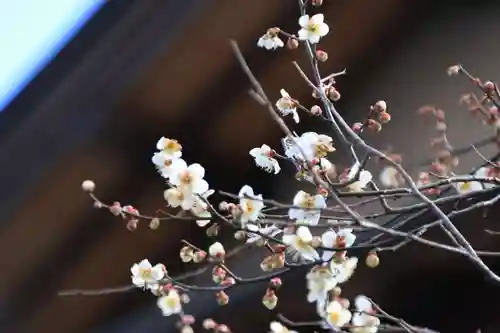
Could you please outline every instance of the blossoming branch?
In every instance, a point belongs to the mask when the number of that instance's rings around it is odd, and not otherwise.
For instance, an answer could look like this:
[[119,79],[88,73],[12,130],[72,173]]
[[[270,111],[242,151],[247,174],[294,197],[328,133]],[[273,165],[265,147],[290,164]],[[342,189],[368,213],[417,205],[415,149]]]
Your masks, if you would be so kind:
[[[366,253],[365,264],[373,268],[379,266],[381,252],[394,251],[411,242],[415,242],[465,256],[493,281],[500,282],[500,277],[482,261],[482,257],[500,254],[474,249],[452,220],[462,214],[494,205],[500,199],[498,155],[485,157],[480,150],[483,146],[500,144],[500,92],[496,84],[476,78],[459,65],[450,66],[448,75],[460,75],[471,81],[479,93],[463,95],[461,101],[473,116],[483,118],[486,125],[492,128],[491,135],[463,148],[455,148],[448,138],[445,112],[434,106],[424,106],[417,112],[435,122],[436,136],[431,139],[432,157],[417,165],[406,165],[401,155],[393,151],[380,151],[366,142],[365,131],[377,133],[389,126],[392,116],[386,101],[380,100],[369,107],[365,118],[350,124],[336,111],[335,104],[341,97],[336,80],[344,71],[323,76],[318,69],[318,63],[328,61],[328,53],[318,47],[330,30],[323,14],[316,12],[323,0],[299,0],[300,14],[296,35],[274,26],[258,39],[257,46],[269,51],[305,49],[313,75],[309,78],[297,62],[290,66],[311,90],[317,104],[310,106],[303,104],[284,88],[280,90],[280,99],[272,102],[248,66],[236,43],[230,42],[236,56],[252,86],[251,95],[267,114],[283,131],[282,147],[272,147],[264,143],[249,150],[249,160],[272,177],[293,177],[304,184],[286,204],[256,193],[251,184],[243,184],[238,194],[211,189],[205,178],[206,168],[183,157],[181,141],[166,137],[159,138],[152,160],[159,177],[168,184],[163,196],[170,210],[157,215],[143,215],[137,208],[117,202],[106,204],[95,195],[95,183],[89,180],[82,182],[82,189],[92,197],[96,208],[105,209],[124,220],[129,230],[135,230],[142,221],[148,221],[150,229],[157,229],[165,222],[190,221],[207,230],[207,236],[217,238],[219,228],[229,228],[243,245],[229,250],[217,239],[206,249],[183,239],[179,253],[181,261],[197,266],[192,276],[211,270],[213,284],[204,286],[186,284],[183,277],[170,276],[167,265],[143,260],[130,267],[132,285],[98,290],[64,290],[61,295],[89,295],[113,293],[137,288],[152,293],[163,316],[178,316],[182,333],[192,332],[192,326],[197,319],[184,312],[183,305],[189,301],[190,293],[211,292],[219,305],[230,303],[230,289],[246,284],[268,283],[262,291],[262,304],[269,309],[277,308],[281,276],[300,267],[309,268],[305,278],[308,294],[296,296],[315,306],[318,318],[306,323],[296,322],[281,314],[268,327],[274,333],[290,333],[302,326],[317,326],[337,332],[370,333],[396,329],[407,332],[434,332],[430,329],[417,327],[387,313],[374,301],[361,294],[350,301],[343,296],[341,286],[349,281],[360,263],[360,257],[350,256],[350,250],[358,249]],[[228,258],[244,254],[250,247],[263,247],[268,251],[255,271],[260,273],[255,277],[237,276],[228,265]],[[298,124],[303,116],[314,118],[329,125],[330,133],[305,132],[298,135],[287,123]],[[478,156],[477,167],[468,174],[458,173],[459,157],[470,152]],[[437,227],[444,231],[453,245],[435,242],[424,237],[427,230]],[[231,332],[229,327],[208,318],[203,321],[203,328],[217,332]],[[413,223],[421,214],[433,212],[434,220],[426,224]],[[332,162],[344,153],[351,164],[345,169]],[[378,208],[368,214],[361,209],[369,204],[379,204]],[[295,174],[287,174],[282,167],[285,163],[295,167]],[[210,196],[217,192],[227,200],[214,203]],[[405,204],[394,206],[394,199],[407,199]],[[443,207],[454,204],[452,211]]]

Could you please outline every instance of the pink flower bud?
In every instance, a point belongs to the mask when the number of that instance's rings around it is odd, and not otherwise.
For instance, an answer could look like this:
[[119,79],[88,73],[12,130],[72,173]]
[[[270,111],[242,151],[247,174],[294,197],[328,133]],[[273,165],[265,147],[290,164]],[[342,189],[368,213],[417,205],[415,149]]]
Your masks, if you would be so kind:
[[328,60],[328,55],[325,51],[321,50],[317,50],[316,53],[316,59],[317,57],[318,61],[325,62]]
[[312,106],[310,110],[311,114],[316,116],[321,115],[323,111],[322,110],[320,106],[316,105]]
[[231,277],[229,277],[225,278],[222,282],[221,280],[220,285],[225,287],[226,286],[231,286],[235,284],[236,284],[236,280],[235,279]]
[[280,288],[282,284],[282,281],[279,277],[275,277],[270,280],[269,286],[272,288],[276,289]]
[[181,322],[185,325],[191,325],[195,323],[195,319],[194,316],[190,315],[182,315],[181,318]]
[[314,7],[318,7],[322,5],[323,4],[323,0],[312,0],[311,3]]
[[490,81],[486,81],[483,85],[484,91],[485,89],[487,93],[492,93],[495,89],[495,85],[494,83]]
[[221,324],[216,327],[216,331],[220,333],[229,333],[230,331],[229,327],[228,326],[224,324]]
[[357,133],[361,132],[363,128],[363,124],[361,122],[357,122],[352,125],[352,130]]
[[389,113],[385,111],[383,111],[379,113],[379,118],[380,122],[384,124],[389,122],[391,119],[391,117]]
[[113,215],[118,216],[122,213],[122,211],[121,206],[119,202],[114,202],[109,208],[109,210]]

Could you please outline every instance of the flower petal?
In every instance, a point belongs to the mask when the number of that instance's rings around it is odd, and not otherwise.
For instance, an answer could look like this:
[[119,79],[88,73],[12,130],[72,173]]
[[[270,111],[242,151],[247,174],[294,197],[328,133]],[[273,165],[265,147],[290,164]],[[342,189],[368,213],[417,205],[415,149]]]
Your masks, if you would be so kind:
[[306,28],[308,26],[310,18],[309,15],[304,15],[300,17],[298,22],[299,24],[302,28]]

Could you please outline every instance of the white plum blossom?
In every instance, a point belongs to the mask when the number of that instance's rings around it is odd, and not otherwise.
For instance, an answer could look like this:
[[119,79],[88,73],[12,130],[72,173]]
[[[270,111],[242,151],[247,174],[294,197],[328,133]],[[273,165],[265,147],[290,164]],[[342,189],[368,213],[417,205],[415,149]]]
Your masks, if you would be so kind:
[[350,279],[354,272],[357,267],[358,261],[358,257],[351,257],[346,259],[339,263],[335,261],[330,261],[330,268],[335,278],[339,284],[344,283]]
[[298,191],[293,200],[293,206],[301,208],[290,208],[288,214],[290,219],[294,219],[300,222],[305,223],[312,225],[317,225],[319,221],[321,214],[320,209],[326,208],[326,200],[322,195],[318,194],[314,196],[310,194],[303,191]]
[[313,237],[309,229],[305,226],[301,226],[297,228],[297,229],[295,234],[284,234],[282,239],[284,244],[288,245],[289,247],[304,259],[308,261],[314,261],[319,259],[319,255],[311,244]]
[[182,155],[182,147],[177,140],[163,137],[161,137],[157,143],[156,148],[163,153],[163,154],[172,158],[180,158]]
[[290,330],[282,324],[280,322],[274,321],[270,323],[270,329],[272,333],[297,333],[297,331],[291,330]]
[[[358,179],[352,183],[351,183],[346,187],[352,192],[359,192],[363,191],[366,186],[372,181],[372,175],[369,171],[365,170],[361,170],[358,175]],[[352,181],[357,174],[360,168],[361,167],[359,163],[355,163],[350,169],[347,175],[346,180],[347,182]]]
[[300,119],[297,110],[297,105],[296,101],[292,99],[286,90],[282,89],[281,88],[280,93],[282,97],[276,102],[276,106],[277,108],[283,116],[292,115],[295,122],[299,123]]
[[312,44],[318,43],[321,38],[328,34],[329,30],[329,26],[324,22],[324,14],[317,14],[310,17],[308,15],[304,15],[299,18],[299,24],[301,28],[298,33],[299,40],[305,40]]
[[194,194],[188,192],[184,192],[177,188],[173,187],[168,189],[164,191],[164,197],[167,202],[169,206],[175,208],[180,207],[184,210],[190,210],[195,203],[196,197]]
[[328,266],[317,266],[312,268],[310,272],[306,276],[307,285],[308,291],[307,299],[310,303],[314,302],[318,302],[322,304],[326,302],[328,296],[328,292],[332,290],[337,286],[337,282]]
[[268,145],[264,144],[259,148],[255,148],[251,149],[249,153],[254,159],[257,166],[268,172],[274,172],[274,174],[279,173],[281,169],[279,163],[273,156],[274,154],[272,149]]
[[214,242],[209,248],[209,255],[213,257],[223,257],[225,254],[225,250],[223,245],[219,242]]
[[163,151],[159,151],[161,152],[155,152],[153,156],[152,157],[152,161],[155,165],[158,171],[165,179],[169,179],[171,174],[173,161],[177,159],[180,159],[180,157],[176,157],[168,154]]
[[284,47],[284,42],[275,34],[269,31],[260,37],[257,43],[258,47],[264,48],[268,50],[275,50],[278,48],[280,48]]
[[182,159],[178,159],[173,161],[172,166],[172,172],[170,178],[170,183],[175,186],[184,193],[201,194],[208,191],[209,187],[207,182],[203,179],[205,175],[205,170],[200,164],[196,163],[192,164],[188,166],[186,162]]
[[190,210],[192,214],[199,218],[196,222],[199,227],[204,227],[210,223],[211,219],[211,213],[209,212],[207,203],[202,199],[206,199],[214,193],[214,190],[209,190],[202,194],[201,195],[202,198],[198,196],[194,196],[194,200],[192,206]]
[[475,181],[469,181],[467,182],[458,182],[454,183],[454,186],[459,194],[466,194],[478,191],[481,191],[483,188],[481,182]]
[[263,199],[261,194],[255,195],[253,189],[248,185],[244,185],[240,190],[238,195],[239,199],[239,204],[241,211],[240,221],[243,225],[249,222],[255,222],[259,219],[261,212],[264,207]]
[[380,324],[380,320],[378,317],[370,315],[370,313],[375,313],[372,304],[367,297],[361,295],[356,297],[354,302],[356,310],[352,318],[352,325],[354,326],[351,331],[354,333],[376,333]]
[[133,284],[138,287],[154,290],[158,288],[159,281],[165,276],[165,272],[163,264],[159,264],[152,266],[148,259],[143,259],[140,263],[136,263],[131,267],[132,281]]
[[398,178],[399,176],[399,171],[395,168],[391,166],[388,166],[383,168],[379,175],[379,179],[381,184],[385,187],[390,188],[395,188],[399,186],[400,186],[400,182]]
[[170,316],[176,314],[180,314],[182,311],[182,306],[181,299],[179,293],[173,289],[169,291],[167,295],[162,296],[158,298],[157,302],[157,306],[161,309],[163,316]]
[[[321,237],[323,247],[336,248],[347,248],[353,245],[355,241],[356,237],[352,232],[352,229],[348,228],[339,230],[338,232],[331,230],[324,232]],[[330,251],[324,250],[322,256],[322,261],[328,261],[332,258],[336,251]]]
[[323,134],[319,134],[315,132],[305,132],[293,142],[289,137],[282,140],[285,151],[285,155],[290,158],[312,161],[326,156],[327,154],[336,150],[333,146],[333,139],[329,136]]
[[352,315],[350,311],[342,306],[340,302],[335,300],[330,302],[326,308],[324,314],[324,318],[330,327],[337,329],[342,327],[350,322]]
[[271,237],[274,237],[278,235],[283,232],[278,226],[274,225],[269,226],[265,227],[260,227],[260,226],[256,224],[252,224],[248,223],[246,226],[246,230],[250,231],[249,232],[248,239],[247,237],[246,243],[254,243],[261,239],[262,237],[260,234]]

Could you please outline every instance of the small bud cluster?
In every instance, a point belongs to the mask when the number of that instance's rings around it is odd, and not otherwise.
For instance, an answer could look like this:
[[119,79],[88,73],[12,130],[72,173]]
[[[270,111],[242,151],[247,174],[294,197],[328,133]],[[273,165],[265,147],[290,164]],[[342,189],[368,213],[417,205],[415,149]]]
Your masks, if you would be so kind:
[[387,124],[391,120],[391,116],[387,110],[387,105],[385,101],[380,100],[371,106],[367,116],[364,122],[355,122],[351,127],[353,131],[357,133],[361,133],[366,128],[376,133],[381,131],[383,124]]

